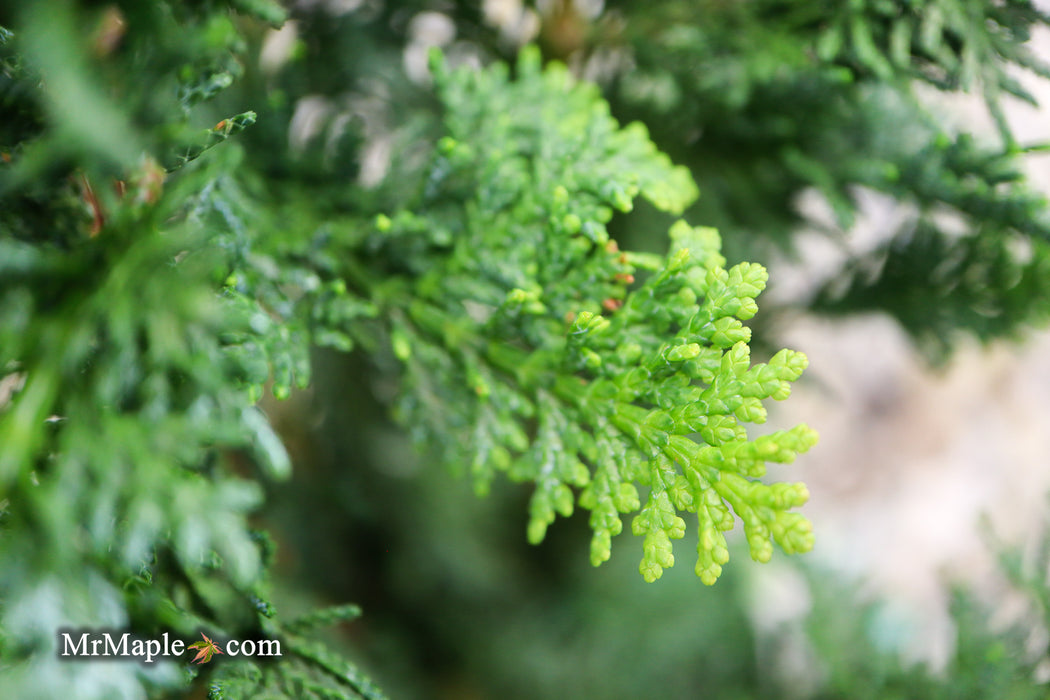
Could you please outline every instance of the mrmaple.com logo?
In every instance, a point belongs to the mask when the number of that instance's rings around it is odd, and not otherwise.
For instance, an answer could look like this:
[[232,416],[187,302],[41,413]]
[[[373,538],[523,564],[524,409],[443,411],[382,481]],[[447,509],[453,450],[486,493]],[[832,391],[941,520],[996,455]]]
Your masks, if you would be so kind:
[[171,639],[166,631],[160,638],[146,639],[135,637],[129,632],[96,631],[84,630],[74,631],[60,630],[58,634],[59,658],[72,659],[114,658],[136,660],[148,663],[161,659],[181,658],[188,649],[196,652],[191,661],[198,664],[208,663],[217,654],[231,656],[281,656],[280,640],[230,640],[223,645],[218,644],[201,632],[202,639],[190,644],[180,639]]

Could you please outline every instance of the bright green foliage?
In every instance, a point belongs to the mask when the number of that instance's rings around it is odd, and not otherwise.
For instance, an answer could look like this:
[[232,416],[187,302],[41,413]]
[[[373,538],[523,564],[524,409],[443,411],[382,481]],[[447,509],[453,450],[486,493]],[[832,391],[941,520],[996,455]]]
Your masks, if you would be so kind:
[[[348,217],[306,212],[293,228],[267,214],[260,188],[235,143],[259,118],[254,110],[216,119],[203,109],[237,79],[245,43],[227,8],[158,1],[90,10],[50,1],[26,8],[3,38],[3,128],[0,227],[0,514],[0,589],[3,593],[0,646],[5,691],[32,697],[45,686],[48,695],[125,696],[207,682],[212,698],[253,697],[278,691],[298,697],[378,697],[378,691],[354,666],[304,637],[306,622],[281,623],[265,598],[267,543],[245,520],[262,503],[262,483],[288,478],[291,460],[257,404],[267,386],[278,399],[309,382],[311,344],[348,350],[357,343],[381,357],[386,341],[405,369],[398,415],[453,465],[468,465],[482,491],[498,471],[535,484],[528,539],[538,543],[557,512],[569,515],[577,501],[592,511],[592,561],[606,560],[622,514],[638,511],[631,528],[644,537],[642,573],[650,581],[673,562],[669,542],[685,532],[679,512],[695,512],[701,531],[699,576],[713,584],[728,556],[724,534],[741,517],[755,560],[769,559],[772,539],[791,553],[812,546],[808,524],[790,510],[806,501],[804,486],[760,483],[766,461],[787,462],[814,441],[805,427],[748,441],[741,423],[764,421],[763,398],[784,399],[806,360],[785,350],[765,365],[750,366],[745,326],[767,277],[761,266],[745,264],[724,271],[716,232],[677,222],[669,258],[620,252],[605,228],[615,211],[627,212],[638,196],[677,215],[698,195],[690,175],[654,148],[641,124],[620,128],[594,86],[576,83],[562,67],[541,68],[538,52],[524,52],[512,82],[505,67],[448,72],[436,56],[433,65],[445,130],[415,190],[392,215]],[[278,638],[286,652],[277,664],[228,659],[205,637],[190,669],[129,666],[87,681],[90,665],[62,665],[53,654],[58,627],[128,628],[147,635]],[[276,22],[272,4],[237,2],[230,5]],[[72,29],[82,24],[97,28],[90,42]],[[140,90],[141,76],[150,76],[158,90]]]
[[697,194],[688,177],[654,149],[639,124],[619,129],[591,86],[574,84],[559,65],[541,72],[536,55],[525,52],[511,83],[504,68],[449,73],[435,61],[435,78],[448,132],[439,142],[419,198],[405,210],[377,219],[373,245],[397,253],[411,269],[426,271],[411,282],[391,331],[392,351],[405,365],[405,386],[397,417],[427,444],[440,446],[447,464],[469,465],[478,491],[484,493],[497,471],[536,485],[529,509],[528,540],[539,543],[557,514],[570,516],[576,503],[591,511],[591,560],[596,566],[610,557],[611,539],[622,530],[621,515],[636,512],[631,531],[644,537],[641,573],[650,582],[674,562],[670,540],[683,537],[686,525],[679,512],[695,513],[701,534],[697,575],[712,585],[729,557],[724,533],[734,526],[733,512],[743,520],[753,559],[768,561],[774,540],[790,553],[808,551],[813,543],[809,523],[792,511],[809,496],[802,484],[762,484],[766,461],[788,462],[815,442],[815,433],[803,426],[749,441],[742,423],[765,421],[764,398],[783,399],[806,365],[805,356],[784,350],[766,364],[751,366],[743,321],[752,317],[767,277],[762,266],[744,263],[725,271],[716,231],[677,222],[671,229],[672,249],[666,258],[620,252],[603,227],[615,209],[629,211],[637,194],[663,209],[678,212]]

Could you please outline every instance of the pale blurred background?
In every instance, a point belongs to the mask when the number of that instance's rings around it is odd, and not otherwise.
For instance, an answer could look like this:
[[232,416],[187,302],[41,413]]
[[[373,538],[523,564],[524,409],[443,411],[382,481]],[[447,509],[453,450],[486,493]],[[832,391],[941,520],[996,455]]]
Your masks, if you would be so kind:
[[[782,325],[782,344],[807,353],[811,368],[779,415],[786,422],[804,420],[819,431],[822,441],[791,468],[813,493],[806,509],[815,526],[818,544],[811,557],[859,582],[868,599],[886,599],[887,643],[909,658],[942,666],[953,648],[955,632],[948,609],[950,584],[969,583],[995,611],[992,623],[1003,627],[1032,612],[1029,606],[1006,586],[989,531],[1002,543],[1022,546],[1031,554],[1046,533],[1050,511],[1050,332],[1030,331],[1019,345],[1001,340],[986,347],[964,339],[945,367],[931,367],[895,322],[883,315],[834,321],[799,316]],[[862,216],[845,247],[818,233],[797,238],[802,260],[771,262],[771,285],[766,297],[781,302],[803,299],[842,265],[847,253],[870,249],[887,237],[905,214],[887,197],[864,192]],[[1010,124],[1020,144],[1050,142],[1050,84],[1019,72],[1017,78],[1041,101],[1042,110],[1011,100],[1005,106]],[[980,99],[950,98],[931,91],[928,104],[948,124],[993,138],[994,127]],[[1050,155],[1030,156],[1026,169],[1033,185],[1050,195]],[[763,573],[763,595],[782,586],[786,598],[805,594],[800,582],[773,571]],[[818,194],[808,193],[800,205],[819,220],[832,217]],[[1041,29],[1033,38],[1033,50],[1044,59],[1050,58],[1050,32]],[[1032,644],[1045,644],[1045,629]],[[799,615],[810,606],[807,601],[795,610]]]

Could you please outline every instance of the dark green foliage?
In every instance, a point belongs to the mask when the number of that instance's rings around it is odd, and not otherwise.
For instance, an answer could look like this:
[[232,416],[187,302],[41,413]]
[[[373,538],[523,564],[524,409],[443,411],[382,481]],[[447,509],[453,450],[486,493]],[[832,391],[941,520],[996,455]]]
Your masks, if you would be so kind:
[[[743,255],[756,241],[773,240],[784,246],[802,221],[796,199],[805,188],[814,188],[827,198],[842,229],[854,223],[858,187],[883,192],[916,212],[885,246],[894,253],[877,250],[852,261],[821,293],[813,307],[841,313],[881,309],[897,317],[935,359],[944,357],[961,331],[971,332],[983,340],[1013,335],[1030,323],[1044,322],[1048,310],[1042,281],[1015,288],[1016,279],[1045,279],[1050,229],[1045,198],[1028,190],[1020,173],[1024,154],[1005,124],[1002,97],[1035,102],[1016,77],[1023,70],[1045,78],[1050,71],[1022,42],[1048,21],[1030,2],[964,2],[957,0],[809,3],[763,0],[749,3],[651,3],[623,30],[637,68],[611,77],[609,89],[615,111],[652,125],[654,142],[692,170],[704,195],[694,210],[698,219],[748,237],[728,239],[732,255]],[[1001,145],[980,143],[967,134],[946,132],[931,116],[931,108],[915,87],[922,82],[946,93],[979,90],[999,126]],[[929,293],[921,270],[942,270],[953,294]],[[981,297],[980,313],[973,314],[974,297]],[[978,256],[994,249],[991,264]],[[907,306],[898,302],[898,292],[909,296]],[[937,319],[931,324],[917,322],[915,317]]]
[[[972,236],[952,239],[944,236],[926,222],[918,221],[909,233],[902,234],[868,258],[852,261],[845,283],[849,286],[827,286],[814,301],[815,309],[835,313],[882,309],[891,312],[933,357],[945,357],[962,326],[983,340],[1016,335],[1028,325],[1044,325],[1050,316],[1050,262],[1047,245],[993,227],[981,228]],[[931,260],[940,261],[933,267],[928,266]]]
[[[170,665],[120,664],[101,676],[82,662],[61,663],[54,654],[58,627],[128,628],[152,636],[164,630],[191,637],[201,626],[233,638],[267,633],[284,641],[291,654],[266,672],[276,683],[293,685],[320,668],[328,678],[328,693],[374,692],[354,667],[284,630],[263,598],[263,561],[245,517],[263,502],[259,479],[287,479],[290,466],[284,447],[255,403],[271,377],[274,393],[286,395],[293,380],[303,386],[309,377],[307,320],[293,320],[303,298],[319,313],[331,313],[330,290],[301,284],[291,299],[287,286],[300,271],[292,264],[275,266],[254,251],[243,199],[232,177],[240,157],[235,149],[166,179],[159,162],[181,167],[255,121],[252,112],[225,119],[202,138],[189,139],[203,80],[219,86],[215,65],[234,66],[244,45],[227,10],[157,2],[74,12],[67,3],[38,3],[24,8],[15,33],[4,32],[2,177],[0,184],[0,380],[5,392],[0,408],[0,591],[3,595],[2,675],[5,691],[21,696],[135,697],[145,688],[184,686],[189,678]],[[95,26],[92,45],[72,28]],[[112,45],[99,38],[106,31],[122,31]],[[141,90],[142,79],[156,80],[155,90]]]
[[229,700],[243,698],[307,698],[319,700],[333,700],[343,698],[364,698],[368,700],[381,700],[386,696],[352,664],[323,645],[304,636],[319,627],[352,620],[360,615],[360,609],[355,606],[342,606],[318,610],[282,626],[275,626],[266,630],[270,637],[281,640],[283,657],[278,664],[259,663],[256,659],[243,659],[221,664],[211,681],[208,694],[209,700]]

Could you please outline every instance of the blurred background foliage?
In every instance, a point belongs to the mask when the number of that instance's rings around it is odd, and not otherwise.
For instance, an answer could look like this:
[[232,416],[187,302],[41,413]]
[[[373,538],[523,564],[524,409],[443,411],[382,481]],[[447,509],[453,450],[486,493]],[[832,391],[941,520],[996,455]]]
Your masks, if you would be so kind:
[[[765,332],[794,310],[827,314],[885,313],[897,319],[931,360],[944,361],[962,335],[988,341],[1045,324],[1050,306],[1050,223],[1045,198],[1026,183],[1023,160],[1046,146],[1016,142],[1002,114],[1005,100],[1033,101],[1019,75],[1050,76],[1025,42],[1049,21],[1032,3],[1015,0],[695,1],[323,0],[43,1],[0,4],[0,508],[0,679],[22,697],[202,697],[376,695],[360,666],[393,697],[1045,698],[1045,642],[1033,649],[1028,629],[992,630],[980,602],[961,589],[955,599],[956,653],[939,673],[899,661],[879,627],[878,608],[858,605],[850,585],[795,561],[761,575],[748,565],[731,566],[715,588],[702,587],[685,565],[647,586],[625,552],[596,571],[587,564],[589,529],[583,515],[559,522],[539,548],[524,542],[530,490],[498,479],[482,500],[385,417],[396,392],[396,360],[373,329],[375,310],[332,275],[345,251],[364,251],[362,265],[393,276],[425,249],[385,261],[368,242],[375,215],[410,207],[426,178],[442,115],[428,68],[428,51],[439,46],[452,66],[510,65],[527,42],[599,86],[617,120],[644,122],[657,147],[690,170],[702,193],[685,218],[721,229],[729,262],[793,253],[799,232],[818,230],[848,251],[843,265],[755,327],[757,343],[775,344]],[[340,624],[326,639],[354,664],[302,642],[281,669],[229,663],[188,674],[181,668],[61,665],[48,656],[57,624],[130,625],[144,633],[217,627],[232,635],[296,635],[295,615],[349,600],[361,606],[364,617]],[[624,249],[665,251],[669,217],[641,202],[607,224]],[[772,574],[794,582],[813,614],[770,627],[756,610],[758,578]],[[876,246],[857,250],[849,241],[864,194],[875,190],[900,205],[904,213]],[[990,138],[949,129],[936,108],[936,93],[977,95],[999,128]],[[1038,611],[1028,622],[1047,625],[1046,557],[1024,564],[1004,546],[1004,568]],[[91,415],[94,401],[118,407],[79,426],[62,427],[63,415]],[[79,451],[83,459],[49,481],[55,455]],[[800,202],[818,192],[833,215],[815,218]],[[70,507],[94,488],[110,500]],[[247,512],[274,542],[241,526]],[[170,261],[188,248],[196,253],[174,273]],[[126,522],[110,522],[127,503]]]

